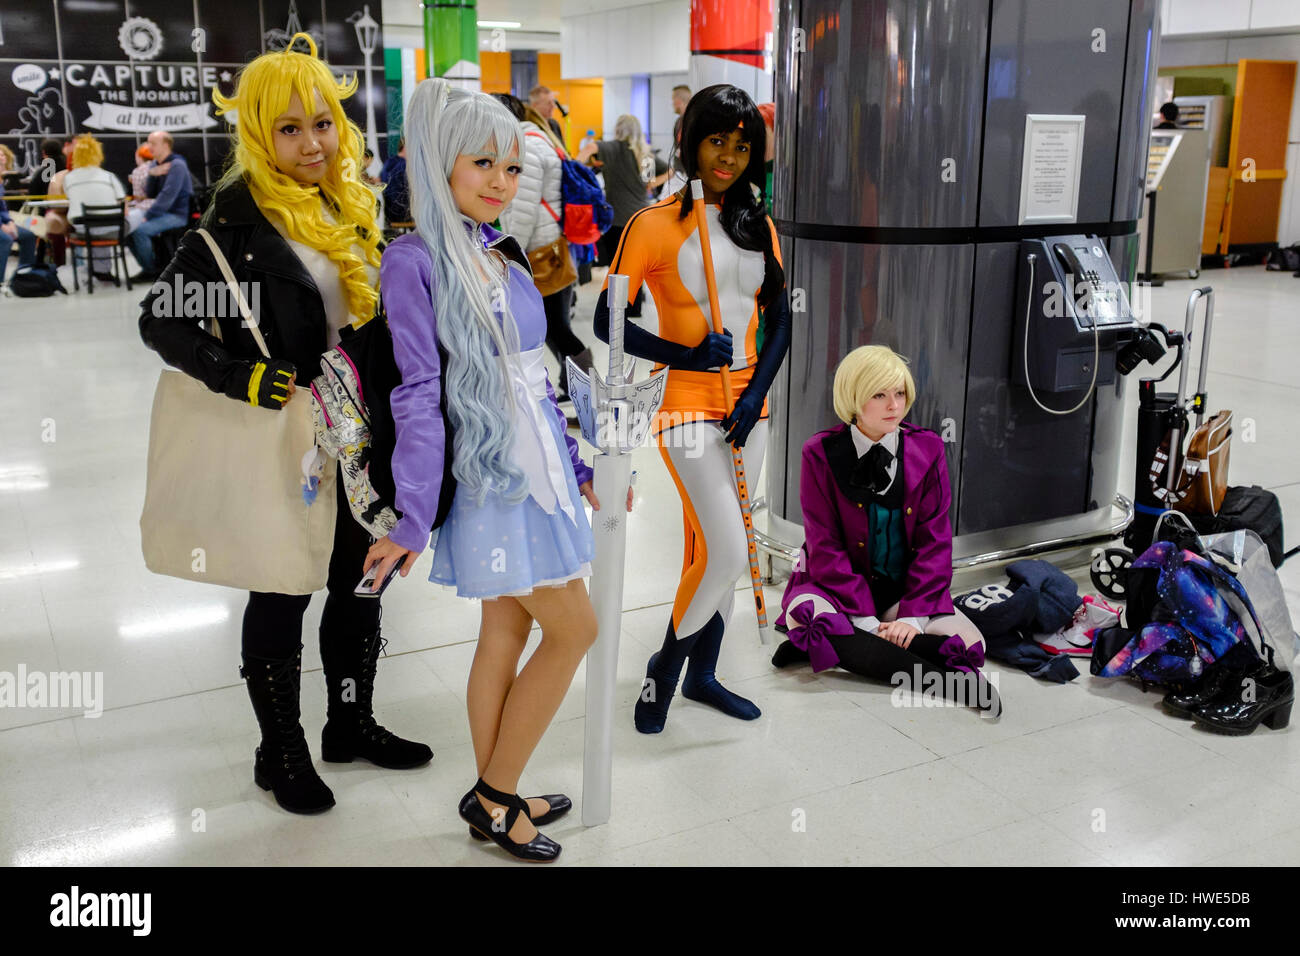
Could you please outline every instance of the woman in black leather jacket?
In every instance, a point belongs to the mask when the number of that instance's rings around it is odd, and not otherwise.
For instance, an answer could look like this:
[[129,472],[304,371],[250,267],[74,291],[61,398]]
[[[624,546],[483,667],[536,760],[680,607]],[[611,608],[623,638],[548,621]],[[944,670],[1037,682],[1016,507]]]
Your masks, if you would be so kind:
[[[239,315],[217,317],[221,338],[210,335],[183,308],[190,282],[225,292],[223,275],[201,236],[190,231],[142,304],[140,329],[143,340],[170,364],[235,400],[279,410],[292,395],[298,378],[305,384],[318,372],[321,353],[338,342],[338,330],[361,315],[374,315],[379,247],[372,195],[356,178],[362,135],[344,116],[340,102],[356,85],[336,82],[305,33],[310,55],[289,50],[259,56],[242,72],[233,97],[214,96],[221,111],[238,109],[238,138],[233,165],[223,178],[202,223],[225,256],[250,305],[271,357],[266,360]],[[371,539],[351,515],[340,479],[337,483],[338,517],[320,631],[320,651],[328,692],[328,719],[322,733],[322,756],[326,761],[349,762],[359,757],[392,770],[422,766],[433,757],[427,745],[403,740],[376,723],[371,711],[375,671],[381,648],[379,599],[354,596]],[[302,617],[312,596],[252,592],[242,620],[242,670],[263,738],[255,755],[254,780],[288,811],[312,814],[332,807],[334,796],[315,771],[299,719]]]

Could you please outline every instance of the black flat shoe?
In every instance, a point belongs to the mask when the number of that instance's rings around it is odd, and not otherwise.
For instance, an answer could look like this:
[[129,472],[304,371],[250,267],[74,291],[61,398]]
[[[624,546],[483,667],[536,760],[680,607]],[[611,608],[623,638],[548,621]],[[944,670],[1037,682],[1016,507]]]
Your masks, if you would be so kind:
[[[559,818],[568,812],[572,807],[572,800],[564,794],[548,794],[524,799],[526,808],[528,799],[540,799],[545,801],[549,804],[550,808],[547,812],[535,818],[528,814],[535,826],[545,825]],[[472,838],[485,842],[488,838],[470,825],[469,833]]]
[[1199,681],[1171,690],[1162,700],[1162,707],[1170,715],[1191,720],[1195,710],[1210,702],[1222,692],[1226,681],[1232,675],[1226,668],[1214,666]]
[[94,278],[101,281],[110,283],[116,286],[120,287],[120,282],[119,277],[112,273],[95,271],[93,274]]
[[[508,834],[521,813],[527,814],[527,803],[517,794],[507,794],[490,787],[480,777],[472,790],[465,795],[460,802],[458,812],[474,831],[491,840],[521,861],[530,862],[549,863],[557,859],[561,851],[561,846],[540,832],[527,843],[520,843],[510,838]],[[477,798],[478,793],[497,804],[507,807],[503,821],[494,821],[493,817]]]
[[1289,671],[1281,671],[1266,665],[1251,673],[1228,679],[1220,695],[1192,712],[1192,716],[1197,724],[1212,732],[1227,735],[1246,735],[1251,733],[1262,722],[1271,729],[1280,730],[1288,725],[1295,694],[1293,678]]

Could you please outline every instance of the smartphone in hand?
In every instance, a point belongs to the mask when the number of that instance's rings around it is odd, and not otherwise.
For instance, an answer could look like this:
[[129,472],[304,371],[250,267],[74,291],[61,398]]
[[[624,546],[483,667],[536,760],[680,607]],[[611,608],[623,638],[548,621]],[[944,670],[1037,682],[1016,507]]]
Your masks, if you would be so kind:
[[354,596],[368,598],[379,598],[394,578],[400,571],[404,563],[405,559],[394,564],[377,590],[372,590],[380,566],[377,562],[363,577],[354,590]]

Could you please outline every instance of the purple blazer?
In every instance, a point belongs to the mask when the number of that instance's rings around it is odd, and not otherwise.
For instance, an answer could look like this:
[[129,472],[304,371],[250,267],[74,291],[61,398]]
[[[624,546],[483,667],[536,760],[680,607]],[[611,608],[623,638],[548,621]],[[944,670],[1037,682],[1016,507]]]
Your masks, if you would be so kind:
[[[834,666],[839,661],[826,638],[831,634],[846,635],[853,632],[850,617],[878,616],[888,608],[876,608],[869,587],[870,534],[866,499],[859,500],[848,490],[845,479],[858,459],[848,425],[842,424],[809,438],[802,450],[800,497],[806,540],[782,599],[783,611],[777,623],[788,627],[791,641],[811,655],[815,671]],[[903,423],[900,427],[903,436],[904,528],[910,552],[898,617],[932,617],[954,613],[950,592],[952,576],[951,494],[943,440],[935,433]]]
[[[437,347],[437,321],[432,303],[433,263],[425,243],[415,234],[407,234],[388,244],[381,258],[380,283],[393,342],[394,356],[403,381],[390,395],[396,434],[392,463],[396,507],[404,514],[388,536],[401,547],[419,553],[427,545],[441,490],[444,457],[448,452],[440,407],[441,364]],[[521,350],[528,351],[544,344],[546,321],[541,298],[528,275],[510,267],[510,308],[518,328]],[[547,393],[563,432],[578,485],[592,479],[592,470],[580,459],[577,441],[567,433],[567,420],[555,401],[554,392],[548,380]],[[499,246],[504,254],[527,270],[527,260],[513,238],[485,225],[479,227],[479,241],[487,248]]]

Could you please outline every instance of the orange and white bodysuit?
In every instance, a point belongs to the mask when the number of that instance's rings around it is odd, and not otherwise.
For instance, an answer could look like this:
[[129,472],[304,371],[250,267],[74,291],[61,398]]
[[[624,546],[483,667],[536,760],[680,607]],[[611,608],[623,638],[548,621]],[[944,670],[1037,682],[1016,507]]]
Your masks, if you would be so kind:
[[[719,424],[726,416],[720,371],[688,371],[663,358],[671,349],[637,349],[638,338],[649,342],[653,336],[627,328],[625,351],[657,360],[654,369],[669,367],[664,401],[652,431],[681,497],[684,512],[685,548],[683,571],[672,612],[672,631],[682,639],[697,632],[719,614],[723,627],[729,618],[737,582],[748,570],[748,554],[731,453]],[[628,221],[609,272],[628,276],[629,295],[634,298],[643,281],[648,286],[659,313],[658,336],[664,346],[697,347],[712,329],[703,261],[694,215],[680,218],[681,199],[674,197],[638,211]],[[760,311],[757,296],[765,278],[764,253],[739,248],[728,236],[719,220],[720,206],[708,204],[706,211],[722,324],[733,335],[730,378],[734,401],[739,399],[754,377],[759,360]],[[752,489],[761,470],[767,438],[767,405],[764,399],[761,419],[753,428],[743,446],[746,475]],[[595,321],[598,336],[608,339],[608,313],[603,300]],[[779,245],[770,219],[773,249],[779,262]]]

